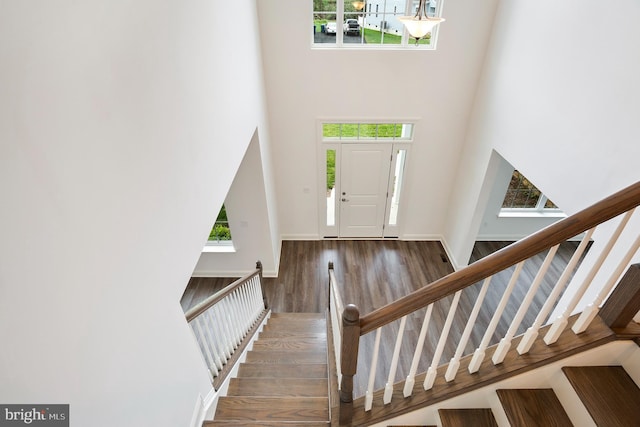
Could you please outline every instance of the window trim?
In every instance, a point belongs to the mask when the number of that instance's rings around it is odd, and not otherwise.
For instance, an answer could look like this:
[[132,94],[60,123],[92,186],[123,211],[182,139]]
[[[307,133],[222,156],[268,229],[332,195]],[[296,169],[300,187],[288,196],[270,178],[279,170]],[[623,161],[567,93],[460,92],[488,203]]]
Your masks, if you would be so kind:
[[235,253],[236,249],[231,240],[227,241],[207,241],[202,249],[201,253]]

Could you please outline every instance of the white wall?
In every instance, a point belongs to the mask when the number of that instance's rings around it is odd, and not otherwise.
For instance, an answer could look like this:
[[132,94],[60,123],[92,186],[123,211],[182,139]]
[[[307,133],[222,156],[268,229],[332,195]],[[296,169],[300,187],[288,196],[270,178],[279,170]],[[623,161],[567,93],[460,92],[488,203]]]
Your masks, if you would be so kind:
[[[37,2],[0,2],[0,193],[3,207],[0,212],[0,400],[4,403],[70,403],[72,426],[187,426],[199,394],[204,396],[211,386],[178,302],[257,125],[263,143],[265,117],[258,34],[250,30],[257,26],[254,1],[212,2],[199,0],[121,2],[53,0]],[[243,31],[227,16],[243,16]]]
[[[492,150],[497,150],[567,213],[571,214],[640,179],[640,172],[636,160],[640,152],[638,141],[640,134],[640,86],[636,83],[640,70],[640,59],[633,44],[640,38],[640,5],[635,0],[624,0],[606,5],[594,0],[580,1],[572,0],[547,6],[536,3],[501,1],[465,144],[447,225],[446,239],[457,262],[467,260],[480,224],[481,212],[476,208]],[[611,227],[603,227],[595,236],[596,241],[589,254],[596,254]],[[539,14],[543,8],[549,13]]]
[[271,128],[274,145],[274,159],[281,231],[284,238],[318,238],[318,191],[317,120],[390,120],[417,119],[415,138],[408,163],[405,192],[402,196],[411,203],[400,234],[405,238],[439,238],[443,235],[449,195],[457,172],[456,168],[492,22],[495,2],[451,1],[444,6],[446,21],[440,26],[438,50],[430,51],[312,49],[311,1],[289,0],[261,0],[258,4]]
[[255,133],[233,181],[225,200],[225,205],[233,242],[233,252],[203,252],[195,268],[193,276],[212,277],[241,277],[254,269],[256,261],[262,261],[264,276],[276,276],[278,271],[276,261],[279,257],[279,245],[276,252],[271,244],[270,227],[269,219],[270,215],[265,188],[263,161],[261,157],[259,136]]

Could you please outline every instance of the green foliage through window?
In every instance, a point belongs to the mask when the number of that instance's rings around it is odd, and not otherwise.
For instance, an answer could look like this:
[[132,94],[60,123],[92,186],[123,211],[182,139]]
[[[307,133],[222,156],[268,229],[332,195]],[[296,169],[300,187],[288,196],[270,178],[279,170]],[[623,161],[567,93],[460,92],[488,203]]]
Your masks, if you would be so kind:
[[344,139],[375,140],[410,140],[412,136],[413,125],[408,123],[323,123],[323,138],[328,139]]
[[555,204],[544,196],[541,191],[520,172],[515,170],[512,175],[509,186],[506,192],[502,207],[504,209],[559,209]]
[[229,241],[232,240],[225,206],[223,205],[220,211],[212,229],[208,240],[211,242]]
[[336,150],[326,150],[326,170],[327,178],[326,176],[327,187],[327,191],[331,191],[335,185],[335,174]]

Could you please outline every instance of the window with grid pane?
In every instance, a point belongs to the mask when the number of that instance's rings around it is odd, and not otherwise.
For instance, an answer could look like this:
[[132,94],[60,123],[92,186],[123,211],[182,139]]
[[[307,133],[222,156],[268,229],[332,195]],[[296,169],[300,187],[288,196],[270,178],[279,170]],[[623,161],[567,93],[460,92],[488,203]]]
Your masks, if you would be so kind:
[[[373,0],[361,1],[339,0],[313,0],[313,44],[317,47],[339,47],[373,49],[397,48],[418,49],[435,49],[438,27],[434,27],[433,33],[420,40],[417,46],[411,38],[401,22],[397,19],[399,16],[414,15],[419,4],[419,0]],[[432,16],[441,16],[442,0],[429,0],[427,6],[427,15]]]
[[558,207],[550,200],[532,183],[524,175],[518,171],[514,170],[502,204],[502,210],[533,210],[537,211],[550,210],[558,210]]

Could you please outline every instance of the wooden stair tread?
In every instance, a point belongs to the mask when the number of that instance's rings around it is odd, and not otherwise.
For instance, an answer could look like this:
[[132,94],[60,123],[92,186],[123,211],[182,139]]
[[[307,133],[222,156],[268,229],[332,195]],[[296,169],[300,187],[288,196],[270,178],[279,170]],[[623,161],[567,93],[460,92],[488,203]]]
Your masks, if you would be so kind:
[[326,334],[317,334],[312,334],[278,334],[282,336],[269,336],[269,334],[261,335],[260,333],[258,341],[271,342],[294,341],[298,341],[319,342],[326,343],[327,338]]
[[297,320],[306,318],[307,319],[314,319],[325,320],[326,318],[324,313],[287,313],[275,312],[270,315],[270,319],[295,319]]
[[640,390],[622,366],[586,366],[584,367],[563,367],[562,369],[594,421],[599,426],[636,426],[640,424]]
[[511,426],[516,427],[564,427],[573,425],[553,390],[551,389],[498,389],[496,391]]
[[479,427],[498,427],[492,412],[490,408],[474,408],[472,409],[439,409],[438,412],[442,423],[442,427],[466,427],[470,426]]
[[277,330],[263,330],[259,335],[259,339],[274,339],[278,338],[285,339],[292,339],[309,338],[322,339],[326,340],[326,332],[317,332],[299,331]]
[[295,421],[299,422],[308,421],[328,421],[329,417],[328,406],[328,398],[308,397],[220,397],[216,410],[215,421],[281,421]]
[[317,315],[306,313],[290,313],[286,315],[270,315],[268,322],[274,324],[321,324],[326,322],[325,315]]
[[304,327],[321,328],[326,330],[326,320],[324,316],[320,317],[310,317],[305,315],[301,316],[294,316],[293,314],[290,316],[271,316],[268,320],[265,326],[271,328],[275,327],[298,328]]
[[284,325],[292,327],[299,326],[323,326],[326,324],[326,320],[323,317],[322,319],[302,317],[298,318],[269,317],[267,325],[275,325],[279,326]]
[[[260,421],[251,422],[243,421],[242,425],[246,425],[254,427],[326,427],[330,425],[330,421],[322,422],[294,422],[278,421],[276,422]],[[218,426],[222,427],[231,426],[238,427],[238,421],[206,421],[203,423],[203,427],[213,427]]]
[[246,363],[267,364],[284,364],[288,363],[295,364],[308,364],[327,363],[327,358],[326,349],[322,351],[311,351],[307,350],[303,351],[287,351],[283,350],[277,351],[260,350],[247,352]]
[[207,426],[227,426],[232,425],[304,427],[325,426],[329,425],[329,407],[327,351],[327,326],[324,314],[316,313],[273,313],[252,347],[246,355],[245,362],[239,366],[236,378],[230,380],[226,396],[219,398],[213,421],[203,424]]
[[313,324],[309,324],[287,325],[289,326],[274,324],[267,323],[263,328],[262,333],[269,332],[286,332],[290,334],[326,334],[326,324],[319,325],[314,323]]
[[261,364],[244,363],[240,365],[238,372],[238,377],[247,378],[327,378],[328,374],[326,363],[293,365],[285,364],[271,364],[269,365]]
[[232,378],[227,392],[227,396],[265,396],[282,397],[286,396],[295,397],[326,397],[328,392],[328,378],[288,378],[275,380],[272,378]]
[[326,338],[325,340],[305,337],[295,340],[263,339],[258,339],[253,345],[252,351],[305,351],[326,352],[327,348]]

